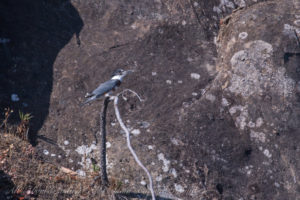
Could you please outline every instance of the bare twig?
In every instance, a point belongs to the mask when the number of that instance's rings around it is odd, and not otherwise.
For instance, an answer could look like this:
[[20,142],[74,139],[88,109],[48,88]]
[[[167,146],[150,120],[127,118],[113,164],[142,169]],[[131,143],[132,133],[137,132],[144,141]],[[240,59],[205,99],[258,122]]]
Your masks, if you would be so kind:
[[110,98],[108,95],[104,100],[102,111],[100,114],[101,123],[100,126],[101,132],[100,132],[102,137],[101,138],[101,162],[100,160],[101,166],[101,179],[104,186],[107,187],[109,184],[106,168],[106,116],[108,104],[110,100]]
[[146,173],[148,177],[149,181],[149,189],[151,193],[152,197],[152,200],[155,200],[155,196],[153,188],[152,178],[149,172],[139,159],[132,147],[131,144],[130,140],[130,136],[129,132],[127,128],[123,122],[121,117],[120,114],[118,107],[118,97],[121,93],[122,95],[124,91],[129,91],[136,95],[139,99],[141,102],[142,100],[138,95],[137,93],[131,90],[127,89],[117,95],[118,96],[113,97],[114,101],[114,107],[116,116],[119,123],[122,129],[125,131],[127,139],[127,145],[129,149],[135,160],[138,164]]
[[123,91],[116,95],[117,96],[122,95],[123,99],[127,99],[123,97],[125,96],[123,96],[126,91],[128,91],[132,93],[136,96],[138,97],[139,101],[142,101],[140,102],[145,101],[145,100],[140,97],[136,92],[130,89],[124,89]]
[[10,116],[13,112],[10,108],[5,108],[5,114],[4,119],[1,125],[0,126],[1,129],[3,126],[6,132],[7,124],[8,120]]
[[297,33],[295,29],[294,28],[294,32],[297,42],[297,43],[300,48],[300,41]]

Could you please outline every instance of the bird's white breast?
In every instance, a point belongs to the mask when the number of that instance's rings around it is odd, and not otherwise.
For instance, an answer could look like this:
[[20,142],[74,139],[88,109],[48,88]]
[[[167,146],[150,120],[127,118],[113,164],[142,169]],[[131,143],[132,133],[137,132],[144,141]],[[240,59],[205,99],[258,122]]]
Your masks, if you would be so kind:
[[118,80],[122,81],[122,80],[124,76],[125,75],[116,75],[111,78],[113,80]]

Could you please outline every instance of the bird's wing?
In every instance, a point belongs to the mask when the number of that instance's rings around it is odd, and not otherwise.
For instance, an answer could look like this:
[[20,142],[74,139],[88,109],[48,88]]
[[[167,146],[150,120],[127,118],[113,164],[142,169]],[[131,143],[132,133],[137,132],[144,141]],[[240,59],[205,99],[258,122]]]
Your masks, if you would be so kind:
[[113,89],[119,84],[119,80],[109,80],[99,85],[99,86],[91,93],[97,97],[95,98],[99,97]]
[[95,100],[96,100],[96,96],[92,96],[90,97],[84,102],[80,104],[81,107]]
[[120,81],[118,80],[109,80],[99,85],[93,92],[86,95],[86,97],[88,99],[79,106],[83,106],[93,101],[94,101],[106,93],[107,93],[113,89],[117,86],[120,85]]

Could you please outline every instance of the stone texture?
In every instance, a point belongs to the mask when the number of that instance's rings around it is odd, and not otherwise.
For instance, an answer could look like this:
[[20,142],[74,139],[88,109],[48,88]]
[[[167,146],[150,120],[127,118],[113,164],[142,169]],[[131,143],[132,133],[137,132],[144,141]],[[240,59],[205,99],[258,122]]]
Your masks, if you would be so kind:
[[[29,32],[23,22],[12,27],[11,22],[20,21],[17,17],[7,21],[1,33],[12,41],[6,46],[17,60],[2,57],[7,68],[4,82],[15,86],[22,84],[24,93],[15,91],[8,87],[1,88],[1,95],[8,99],[0,104],[7,107],[11,93],[18,93],[20,102],[12,104],[18,108],[24,101],[29,104],[27,110],[35,116],[31,123],[42,123],[34,130],[38,130],[37,146],[43,153],[46,149],[49,155],[43,155],[44,159],[77,170],[91,170],[90,157],[99,160],[96,135],[99,129],[99,112],[103,103],[99,102],[83,108],[79,107],[85,93],[95,88],[100,82],[105,81],[116,68],[133,68],[136,72],[126,78],[120,89],[129,88],[134,90],[146,100],[140,104],[133,96],[126,102],[120,101],[121,115],[131,131],[138,129],[141,133],[131,138],[134,148],[153,176],[155,191],[161,197],[175,199],[297,199],[299,195],[299,136],[300,50],[299,2],[290,0],[266,1],[173,1],[85,1],[75,0],[62,3],[55,1],[31,4],[56,17],[33,21],[38,13],[33,12],[29,15],[37,32]],[[146,177],[136,164],[127,149],[124,135],[116,121],[111,104],[108,119],[108,141],[111,145],[108,151],[108,173],[110,178],[115,178],[123,182],[122,190],[128,192],[148,192],[142,183]],[[34,84],[28,79],[20,79],[22,70],[41,74]],[[0,3],[1,9],[13,8],[14,3]],[[38,69],[48,59],[47,70]],[[13,68],[8,68],[17,63],[17,77]],[[11,16],[5,12],[0,18]],[[43,91],[43,80],[47,86]],[[144,127],[140,122],[148,122]]]

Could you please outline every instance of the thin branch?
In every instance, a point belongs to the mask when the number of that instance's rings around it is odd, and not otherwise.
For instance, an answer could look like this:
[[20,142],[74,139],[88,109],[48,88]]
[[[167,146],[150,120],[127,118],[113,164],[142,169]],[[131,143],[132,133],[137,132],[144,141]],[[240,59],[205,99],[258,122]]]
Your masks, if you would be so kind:
[[136,96],[138,97],[139,101],[144,102],[142,101],[146,101],[140,97],[136,92],[130,89],[124,89],[124,90],[116,95],[117,96],[122,95],[123,98],[124,99],[126,99],[123,95],[126,91],[128,91],[132,93]]
[[10,108],[6,108],[3,110],[7,110],[5,112],[5,117],[1,125],[0,126],[1,129],[3,126],[6,132],[7,124],[8,120],[10,116],[13,112]]
[[298,46],[300,47],[300,41],[297,33],[295,29],[294,30],[294,34],[295,34]]
[[[153,188],[152,178],[149,172],[139,159],[132,147],[131,144],[130,140],[130,136],[129,132],[127,128],[123,122],[121,117],[120,114],[118,107],[118,96],[124,92],[124,91],[118,94],[118,95],[114,97],[114,107],[116,116],[119,123],[122,129],[125,131],[127,140],[127,145],[129,149],[135,160],[138,164],[146,173],[148,177],[149,181],[149,189],[151,193],[152,197],[152,200],[155,200],[155,196]],[[141,102],[141,98],[137,95],[137,93],[131,90],[127,89],[127,91],[130,91],[134,93],[139,99]]]
[[101,168],[101,179],[104,186],[107,187],[109,184],[106,168],[106,116],[108,104],[110,101],[110,97],[105,97],[103,105],[102,111],[100,114],[101,123],[100,126],[101,132],[100,132],[102,137],[101,138],[101,162],[100,160]]
[[113,46],[109,47],[109,50],[117,48],[124,46],[128,46],[126,45],[130,44],[130,42],[122,44],[117,44]]

